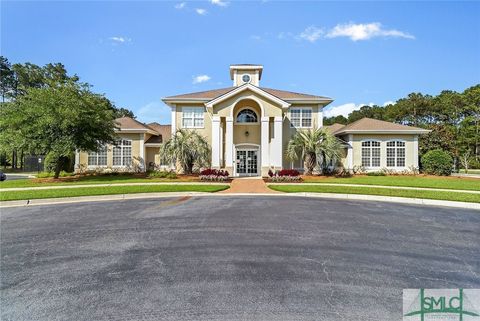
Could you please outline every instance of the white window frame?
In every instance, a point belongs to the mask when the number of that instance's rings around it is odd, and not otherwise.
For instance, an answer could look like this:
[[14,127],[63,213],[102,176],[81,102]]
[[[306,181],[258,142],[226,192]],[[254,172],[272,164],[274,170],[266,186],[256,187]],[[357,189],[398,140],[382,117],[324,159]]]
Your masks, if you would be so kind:
[[[313,111],[311,107],[291,107],[289,111],[290,119],[290,127],[293,128],[312,128],[313,126]],[[295,126],[293,120],[292,113],[294,111],[299,111],[300,113],[299,122],[299,126]],[[304,114],[307,111],[311,112],[310,113],[310,126],[303,126]],[[306,116],[305,119],[307,119]]]
[[[393,139],[391,140],[386,141],[386,148],[385,163],[387,168],[406,168],[407,150],[406,141],[401,139]],[[389,158],[393,158],[394,162],[394,166],[388,165],[388,160]],[[398,152],[399,149],[403,149],[403,157],[399,157]],[[393,157],[389,157],[389,149],[393,150],[395,152],[394,153]],[[399,166],[398,163],[399,163],[399,159],[403,159],[403,163],[405,164]],[[389,143],[394,143],[395,146],[389,146],[388,147]],[[403,143],[403,146],[398,146],[398,143]]]
[[[90,167],[106,167],[107,165],[108,160],[107,159],[108,155],[107,146],[105,145],[101,145],[103,146],[99,147],[98,151],[89,152],[87,156],[87,166]],[[105,164],[99,164],[99,160],[104,157]],[[93,158],[93,159],[95,159],[94,165],[89,161]]]
[[[375,169],[381,168],[382,150],[382,142],[378,140],[372,139],[361,140],[361,166],[362,166],[368,169],[370,168]],[[379,150],[379,155],[374,157],[373,154],[373,150],[374,148]],[[369,156],[364,156],[363,150],[368,148],[369,152]],[[377,159],[378,157],[378,166],[374,166],[373,163],[373,158]],[[364,158],[368,158],[369,160],[369,165],[364,165]],[[372,146],[372,143],[377,143],[380,145],[376,146]],[[370,143],[369,146],[364,146],[364,143]]]
[[[204,128],[205,124],[204,115],[204,108],[202,107],[182,107],[182,128]],[[185,120],[188,120],[186,119],[191,120],[192,124],[191,126],[186,126],[185,124]],[[200,127],[200,125],[196,126],[195,124],[195,120],[201,120],[202,124]],[[186,117],[185,114],[189,112],[192,113],[192,117]],[[201,111],[201,116],[199,116],[200,113],[197,111]]]
[[[128,139],[122,139],[124,138],[117,140],[117,143],[113,146],[112,157],[112,161],[113,167],[126,167],[131,166],[133,161],[132,152],[132,140]],[[115,159],[116,157],[120,157],[120,164],[115,164]],[[116,150],[120,150],[120,155],[115,155]],[[124,161],[128,158],[128,162]]]

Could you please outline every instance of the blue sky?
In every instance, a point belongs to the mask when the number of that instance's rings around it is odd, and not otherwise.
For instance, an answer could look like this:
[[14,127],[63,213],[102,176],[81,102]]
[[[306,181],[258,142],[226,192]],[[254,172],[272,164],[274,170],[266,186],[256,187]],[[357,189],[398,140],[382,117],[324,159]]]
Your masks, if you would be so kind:
[[363,104],[381,104],[401,98],[412,92],[436,94],[443,89],[462,90],[480,82],[480,2],[329,2],[231,1],[216,0],[188,2],[69,1],[61,2],[29,2],[1,1],[1,53],[13,63],[30,62],[41,65],[51,62],[63,62],[71,74],[76,73],[85,81],[93,85],[96,92],[104,93],[118,106],[132,109],[140,120],[169,123],[169,109],[159,100],[164,96],[232,86],[227,67],[234,63],[255,63],[265,65],[261,86],[328,96],[336,99],[326,110],[327,115],[345,114]]

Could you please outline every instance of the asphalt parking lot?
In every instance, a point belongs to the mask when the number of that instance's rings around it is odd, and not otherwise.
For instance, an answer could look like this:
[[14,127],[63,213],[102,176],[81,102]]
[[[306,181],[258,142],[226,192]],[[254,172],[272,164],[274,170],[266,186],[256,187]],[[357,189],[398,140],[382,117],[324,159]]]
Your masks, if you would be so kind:
[[236,196],[138,200],[8,208],[1,209],[1,320],[402,320],[402,288],[480,288],[480,211],[371,202],[283,197],[242,197]]

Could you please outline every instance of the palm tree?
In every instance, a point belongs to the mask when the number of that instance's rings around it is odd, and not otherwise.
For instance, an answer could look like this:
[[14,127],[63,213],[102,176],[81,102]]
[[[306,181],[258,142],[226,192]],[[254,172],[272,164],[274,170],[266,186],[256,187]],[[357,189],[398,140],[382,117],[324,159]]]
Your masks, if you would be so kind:
[[288,159],[293,160],[301,159],[304,161],[305,171],[305,175],[311,175],[318,164],[322,170],[325,170],[330,162],[336,162],[341,156],[343,147],[339,139],[324,129],[320,128],[315,128],[308,130],[298,130],[290,140],[287,147],[286,155]]
[[171,138],[171,139],[161,145],[160,149],[160,153],[163,163],[179,163],[185,174],[191,174],[195,165],[198,168],[205,167],[210,165],[211,153],[209,145],[205,138],[195,131],[191,130],[179,129]]

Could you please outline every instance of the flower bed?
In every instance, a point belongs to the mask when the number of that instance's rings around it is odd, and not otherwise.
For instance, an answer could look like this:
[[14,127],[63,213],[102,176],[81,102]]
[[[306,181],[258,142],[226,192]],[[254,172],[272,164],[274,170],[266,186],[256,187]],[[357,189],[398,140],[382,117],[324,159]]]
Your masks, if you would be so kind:
[[229,177],[229,175],[228,171],[223,170],[211,169],[205,169],[200,172],[200,177],[199,175],[200,180],[205,181],[227,181]]
[[301,181],[301,179],[300,174],[298,170],[290,169],[283,169],[279,171],[276,171],[275,173],[270,170],[269,170],[268,174],[271,182],[297,182]]

